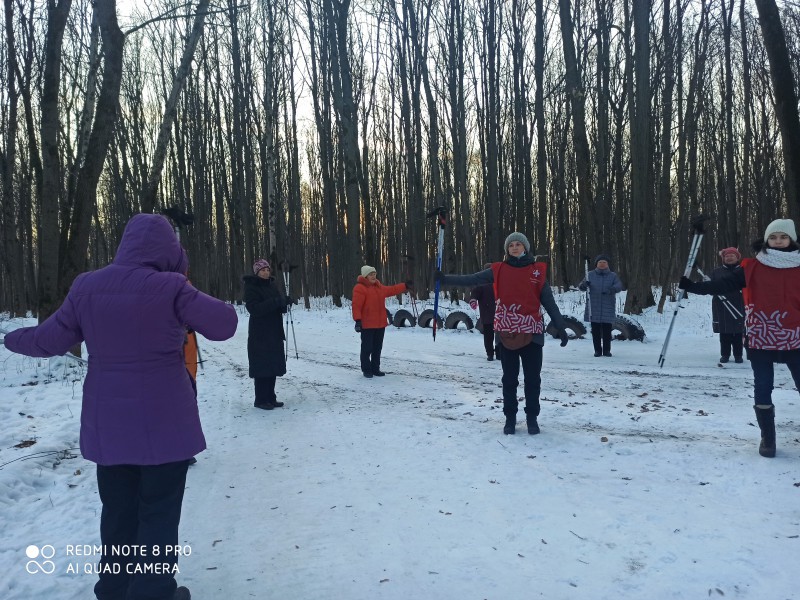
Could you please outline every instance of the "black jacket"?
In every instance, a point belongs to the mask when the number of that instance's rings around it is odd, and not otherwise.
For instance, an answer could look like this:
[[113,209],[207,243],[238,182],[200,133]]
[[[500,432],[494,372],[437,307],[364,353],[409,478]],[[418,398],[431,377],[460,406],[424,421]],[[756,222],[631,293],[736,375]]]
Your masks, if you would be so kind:
[[286,299],[277,288],[273,278],[263,279],[253,275],[248,275],[243,278],[244,284],[244,300],[246,309],[250,314],[248,334],[249,377],[256,378],[279,376],[286,374],[286,365],[283,342],[285,338],[282,319],[282,315],[287,311]]
[[[745,312],[743,298],[741,290],[735,290],[722,295],[713,296],[712,305],[713,330],[715,333],[734,334],[744,332],[744,316]],[[712,282],[730,278],[734,279],[743,271],[741,265],[737,264],[732,266],[725,265],[715,268],[711,275]],[[731,310],[726,307],[719,296],[726,299],[730,306]],[[736,310],[740,316],[736,317]]]

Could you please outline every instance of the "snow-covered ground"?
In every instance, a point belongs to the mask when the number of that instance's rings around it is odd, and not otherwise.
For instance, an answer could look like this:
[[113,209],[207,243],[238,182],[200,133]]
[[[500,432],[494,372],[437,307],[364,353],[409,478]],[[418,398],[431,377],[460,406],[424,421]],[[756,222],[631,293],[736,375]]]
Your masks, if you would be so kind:
[[[541,436],[526,435],[522,410],[517,435],[504,437],[499,362],[486,362],[478,331],[440,331],[434,344],[430,329],[389,327],[384,345],[384,378],[364,379],[358,366],[359,342],[348,311],[317,300],[313,310],[294,310],[299,361],[290,346],[289,372],[276,386],[283,410],[254,410],[246,355],[247,313],[241,313],[237,335],[223,344],[200,340],[205,366],[198,379],[200,409],[209,448],[189,471],[180,538],[186,547],[177,581],[191,589],[194,599],[363,600],[543,598],[547,599],[800,598],[797,564],[800,548],[800,409],[794,384],[784,366],[776,371],[778,454],[772,461],[758,456],[749,364],[717,366],[718,340],[711,332],[710,299],[693,296],[680,313],[664,369],[656,364],[672,312],[644,314],[645,342],[614,342],[612,358],[594,358],[590,339],[572,340],[565,349],[548,339],[542,373]],[[88,599],[94,584],[92,546],[99,545],[99,503],[94,468],[77,450],[83,372],[63,359],[39,360],[13,355],[0,347],[0,598]],[[570,292],[558,297],[565,314],[581,315],[580,295]],[[10,330],[33,320],[6,320],[0,326]],[[33,560],[25,552],[32,544],[41,550]],[[71,545],[89,554],[67,556]]]

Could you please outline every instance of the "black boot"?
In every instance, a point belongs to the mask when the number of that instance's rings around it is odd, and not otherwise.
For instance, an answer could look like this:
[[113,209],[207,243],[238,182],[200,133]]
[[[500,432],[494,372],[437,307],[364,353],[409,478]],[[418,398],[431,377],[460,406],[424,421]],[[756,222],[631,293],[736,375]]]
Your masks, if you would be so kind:
[[516,415],[506,415],[506,421],[503,432],[505,435],[515,434]]
[[540,434],[540,429],[537,421],[537,417],[533,416],[527,416],[526,419],[528,433],[531,435]]
[[776,454],[776,439],[774,419],[774,405],[755,405],[754,408],[761,433],[761,440],[759,448],[759,454],[764,457],[773,458]]
[[179,586],[175,591],[172,600],[191,600],[191,595],[189,589],[183,586]]

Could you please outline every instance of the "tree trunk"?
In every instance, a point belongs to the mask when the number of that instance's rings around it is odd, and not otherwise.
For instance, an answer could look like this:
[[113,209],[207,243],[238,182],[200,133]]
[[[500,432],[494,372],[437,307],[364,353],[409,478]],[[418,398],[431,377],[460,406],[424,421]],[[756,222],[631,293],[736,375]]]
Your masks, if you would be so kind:
[[783,27],[775,0],[756,0],[764,43],[768,58],[775,99],[775,109],[781,134],[783,155],[785,168],[785,193],[789,216],[796,221],[800,220],[800,120],[795,82]]

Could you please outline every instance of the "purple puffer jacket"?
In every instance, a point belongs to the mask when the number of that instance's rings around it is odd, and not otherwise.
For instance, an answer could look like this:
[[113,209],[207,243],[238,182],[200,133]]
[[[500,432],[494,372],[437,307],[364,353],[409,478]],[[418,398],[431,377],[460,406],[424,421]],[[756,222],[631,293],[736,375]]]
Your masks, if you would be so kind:
[[189,263],[167,219],[160,215],[140,214],[129,220],[112,265],[77,276],[62,306],[39,326],[18,329],[5,336],[5,346],[12,351],[35,357],[48,357],[62,354],[84,339],[89,356],[82,403],[80,445],[83,457],[101,465],[154,465],[188,459],[207,448],[201,426],[193,381],[186,370],[182,350],[186,326],[212,340],[226,340],[234,335],[238,320],[234,307],[192,288],[185,275]]

